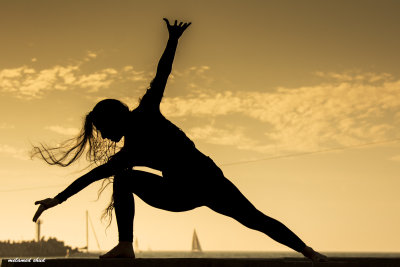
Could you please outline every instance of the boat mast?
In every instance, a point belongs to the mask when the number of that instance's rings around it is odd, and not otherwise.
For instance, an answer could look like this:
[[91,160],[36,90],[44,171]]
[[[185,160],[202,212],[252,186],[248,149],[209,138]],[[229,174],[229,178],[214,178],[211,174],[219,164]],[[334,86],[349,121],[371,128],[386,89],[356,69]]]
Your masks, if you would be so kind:
[[42,241],[40,239],[40,226],[42,223],[43,222],[39,219],[40,220],[37,220],[36,226],[37,242],[38,242]]
[[88,218],[90,223],[91,229],[92,227],[93,234],[95,238],[97,246],[99,251],[101,250],[100,247],[96,233],[91,219],[89,215]]
[[88,252],[89,239],[88,228],[88,210],[86,210],[86,251]]

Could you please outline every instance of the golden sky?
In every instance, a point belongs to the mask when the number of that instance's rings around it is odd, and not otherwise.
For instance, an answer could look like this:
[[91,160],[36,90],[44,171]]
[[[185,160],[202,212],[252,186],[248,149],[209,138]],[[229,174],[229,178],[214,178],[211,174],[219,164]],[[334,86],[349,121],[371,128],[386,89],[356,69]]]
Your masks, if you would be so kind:
[[[35,237],[35,225],[32,218],[36,210],[35,201],[56,195],[80,175],[78,171],[86,166],[84,161],[74,167],[66,168],[52,167],[39,160],[31,160],[28,153],[32,144],[43,142],[51,145],[74,136],[80,129],[83,116],[102,98],[118,98],[134,108],[153,77],[168,36],[162,17],[193,22],[180,41],[173,69],[161,108],[166,117],[184,130],[202,152],[210,156],[221,167],[225,174],[260,210],[284,223],[313,248],[324,251],[399,251],[400,199],[398,194],[400,166],[400,68],[399,1],[264,1],[260,0],[144,1],[27,1],[1,0],[0,5],[0,167],[2,216],[0,239],[29,240]],[[135,234],[142,249],[165,250],[190,250],[192,232],[195,227],[204,250],[241,250],[282,251],[288,249],[260,233],[245,228],[233,220],[203,208],[183,213],[174,213],[153,209],[136,198]],[[115,221],[106,234],[99,218],[109,199],[111,191],[107,190],[96,203],[99,181],[43,215],[42,233],[47,237],[54,236],[73,246],[85,246],[85,209],[89,210],[102,249],[109,249],[117,243],[117,234]],[[227,164],[258,159],[270,159],[246,164]],[[97,249],[92,235],[90,249]]]

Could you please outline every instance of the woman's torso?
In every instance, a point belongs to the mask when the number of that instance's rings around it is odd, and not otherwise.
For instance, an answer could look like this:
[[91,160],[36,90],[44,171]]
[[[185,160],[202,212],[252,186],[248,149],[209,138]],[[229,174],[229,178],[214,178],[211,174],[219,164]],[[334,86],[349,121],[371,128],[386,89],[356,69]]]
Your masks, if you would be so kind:
[[125,136],[125,142],[124,147],[130,154],[136,166],[144,166],[160,170],[163,174],[168,173],[182,172],[186,170],[200,167],[200,165],[213,163],[213,161],[199,151],[191,140],[186,136],[184,132],[163,116],[160,112],[150,111],[137,108],[131,112],[130,125],[129,131]]

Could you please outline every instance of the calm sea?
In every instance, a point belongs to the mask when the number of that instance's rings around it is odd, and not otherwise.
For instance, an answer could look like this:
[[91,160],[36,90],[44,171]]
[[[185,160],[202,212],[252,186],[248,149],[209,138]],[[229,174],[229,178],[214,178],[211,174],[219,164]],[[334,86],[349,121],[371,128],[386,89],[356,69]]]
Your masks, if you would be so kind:
[[[299,253],[293,252],[268,252],[258,251],[260,252],[252,251],[209,251],[201,252],[179,251],[141,251],[139,252],[135,251],[136,258],[287,258],[285,257],[294,258],[300,258],[304,257]],[[330,257],[367,257],[396,258],[400,258],[400,252],[320,252]],[[83,257],[98,258],[98,256],[105,253],[107,251],[99,252],[94,252],[82,256],[82,254],[76,257]],[[75,257],[72,254],[71,257]]]
[[[244,252],[236,251],[209,251],[198,253],[189,252],[169,251],[145,251],[141,252],[135,252],[137,258],[271,258],[294,257],[303,257],[300,253],[292,252],[256,252],[242,251]],[[396,257],[400,257],[400,252],[387,252],[385,253],[377,252],[321,252],[329,257]]]

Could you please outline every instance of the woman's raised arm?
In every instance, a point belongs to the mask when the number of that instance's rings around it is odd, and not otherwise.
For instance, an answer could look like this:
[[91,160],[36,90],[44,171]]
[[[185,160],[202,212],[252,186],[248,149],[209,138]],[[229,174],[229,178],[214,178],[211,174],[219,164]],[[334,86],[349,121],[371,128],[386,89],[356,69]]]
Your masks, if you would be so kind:
[[150,87],[142,99],[141,104],[145,105],[149,105],[153,107],[159,108],[160,103],[163,96],[164,90],[169,76],[172,70],[172,66],[178,42],[179,38],[188,27],[192,23],[186,23],[180,22],[179,25],[176,19],[175,22],[172,26],[169,22],[168,19],[164,18],[169,32],[169,38],[165,49],[162,55],[158,64],[156,75],[151,83]]

